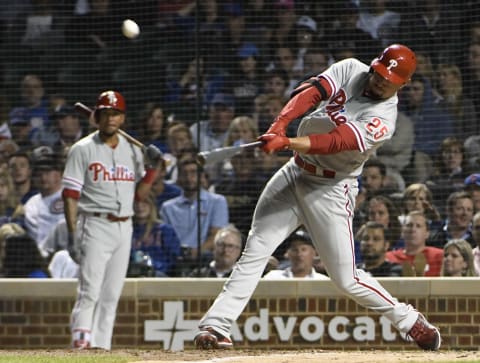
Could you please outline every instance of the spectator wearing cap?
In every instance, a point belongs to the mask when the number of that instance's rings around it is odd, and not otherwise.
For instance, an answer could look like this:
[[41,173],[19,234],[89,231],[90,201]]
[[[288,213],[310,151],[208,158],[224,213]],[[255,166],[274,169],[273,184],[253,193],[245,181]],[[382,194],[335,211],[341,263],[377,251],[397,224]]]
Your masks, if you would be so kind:
[[[209,107],[209,119],[207,120],[198,122],[192,125],[190,129],[195,147],[200,151],[205,151],[220,147],[224,144],[226,138],[229,125],[235,115],[235,106],[233,94],[222,93],[218,93],[214,95]],[[209,167],[205,170],[213,183],[220,177],[220,171],[222,163],[218,163],[207,166]]]
[[325,280],[330,279],[326,275],[316,272],[314,265],[315,259],[317,254],[310,236],[303,229],[299,229],[292,234],[287,240],[288,242],[287,257],[290,263],[290,266],[279,270],[272,270],[263,276],[264,279],[280,279],[297,278]]
[[263,70],[258,64],[259,51],[256,45],[250,42],[246,42],[239,47],[237,53],[237,68],[232,75],[232,91],[235,101],[235,109],[237,114],[246,115],[252,115],[254,111],[254,98],[261,92],[262,86]]
[[30,122],[28,118],[27,109],[23,107],[16,107],[11,110],[9,114],[9,128],[11,133],[11,137],[17,144],[21,149],[27,149],[33,146],[32,139],[36,131],[32,127]]
[[474,212],[476,213],[480,211],[480,173],[475,173],[470,175],[465,179],[464,184],[464,190],[470,194],[473,200],[474,206]]
[[52,122],[51,127],[40,130],[33,139],[33,143],[38,146],[42,145],[49,146],[58,151],[68,148],[81,138],[84,132],[83,131],[79,115],[74,108],[68,105],[58,105],[50,115]]
[[[304,16],[299,17],[295,24],[295,38],[296,58],[293,70],[298,78],[303,78],[305,72],[304,65],[305,54],[306,54],[308,50],[314,46],[315,38],[317,31],[317,23],[314,19],[306,15],[302,15]],[[318,70],[317,74],[321,72]]]
[[63,163],[59,155],[55,154],[51,148],[44,146],[35,149],[32,154],[33,167],[38,181],[39,192],[28,200],[24,206],[25,216],[25,227],[27,232],[36,242],[39,247],[43,245],[50,230],[54,228],[60,220],[64,220],[64,204],[62,198],[62,185]]

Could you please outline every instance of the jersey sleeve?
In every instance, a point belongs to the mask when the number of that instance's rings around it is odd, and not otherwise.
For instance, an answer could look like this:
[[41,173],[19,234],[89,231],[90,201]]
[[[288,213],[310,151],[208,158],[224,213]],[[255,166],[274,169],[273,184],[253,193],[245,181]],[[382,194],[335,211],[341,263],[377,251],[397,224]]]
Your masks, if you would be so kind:
[[352,58],[348,58],[337,62],[333,64],[322,73],[319,76],[327,81],[332,90],[330,98],[336,95],[338,91],[346,85],[355,75],[359,73],[368,71],[368,67],[364,64],[356,59]]
[[86,158],[82,152],[82,148],[75,144],[69,151],[64,171],[63,178],[63,185],[65,189],[74,190],[80,192],[83,188],[84,178],[85,172]]
[[386,141],[392,137],[395,130],[396,118],[396,108],[394,112],[388,112],[388,116],[384,116],[379,113],[370,113],[362,115],[353,121],[346,124],[348,126],[352,129],[357,140],[358,148],[361,153],[373,148],[375,149],[379,147]]

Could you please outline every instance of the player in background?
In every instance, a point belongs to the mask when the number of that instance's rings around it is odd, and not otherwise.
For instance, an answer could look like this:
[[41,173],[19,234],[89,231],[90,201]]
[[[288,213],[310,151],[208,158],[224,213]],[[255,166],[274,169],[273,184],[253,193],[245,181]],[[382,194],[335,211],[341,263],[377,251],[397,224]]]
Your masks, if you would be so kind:
[[[320,258],[324,263],[329,276],[338,289],[351,297],[358,303],[388,318],[401,334],[414,341],[424,350],[439,350],[441,339],[438,329],[432,325],[412,306],[398,301],[371,276],[355,267],[354,239],[352,229],[353,214],[358,188],[358,177],[366,160],[394,133],[397,113],[397,91],[409,81],[416,68],[416,55],[406,46],[395,44],[386,48],[369,66],[356,59],[346,59],[335,63],[319,75],[304,82],[293,92],[292,96],[265,134],[258,138],[264,142],[262,149],[268,153],[289,149],[295,154],[268,182],[257,203],[250,231],[243,254],[216,300],[200,321],[199,330],[194,340],[197,347],[203,349],[229,348],[233,346],[230,336],[230,327],[243,311],[259,280],[270,256],[281,242],[302,224],[310,235]],[[285,131],[289,123],[302,116],[296,137],[287,139]]]
[[65,214],[69,236],[69,250],[74,260],[80,264],[77,298],[71,316],[72,343],[74,348],[81,349],[93,348],[110,349],[117,306],[121,293],[128,266],[132,239],[132,221],[134,198],[141,199],[146,197],[156,176],[158,164],[162,161],[162,154],[154,145],[148,146],[144,157],[139,148],[131,144],[117,132],[124,123],[126,106],[123,96],[116,91],[106,91],[99,95],[93,115],[98,130],[75,143],[69,151],[63,177],[64,190]]

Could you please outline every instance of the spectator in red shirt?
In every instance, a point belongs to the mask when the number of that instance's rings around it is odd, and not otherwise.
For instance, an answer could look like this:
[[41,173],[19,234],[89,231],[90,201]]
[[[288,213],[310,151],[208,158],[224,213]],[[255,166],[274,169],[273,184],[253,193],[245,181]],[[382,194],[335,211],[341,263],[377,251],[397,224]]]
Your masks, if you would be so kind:
[[424,277],[440,276],[443,259],[443,249],[434,247],[426,246],[426,242],[429,236],[429,228],[428,221],[424,214],[418,211],[413,211],[408,214],[406,218],[405,223],[402,228],[402,233],[405,243],[405,248],[390,251],[386,253],[386,259],[391,262],[398,263],[403,265],[403,276],[426,276]]

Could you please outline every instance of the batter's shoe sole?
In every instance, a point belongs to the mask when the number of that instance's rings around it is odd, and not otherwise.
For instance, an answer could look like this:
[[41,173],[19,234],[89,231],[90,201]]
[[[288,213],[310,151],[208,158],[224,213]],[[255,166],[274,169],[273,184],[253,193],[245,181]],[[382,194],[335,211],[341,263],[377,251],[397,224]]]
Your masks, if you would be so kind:
[[436,351],[440,349],[441,343],[441,336],[439,331],[436,327],[429,323],[425,317],[420,313],[417,320],[413,326],[408,333],[408,336],[412,338],[421,349],[431,351]]
[[233,348],[233,344],[230,338],[226,337],[219,333],[214,330],[211,327],[201,328],[194,338],[194,342],[195,346],[199,349],[206,350],[225,349],[229,349]]

